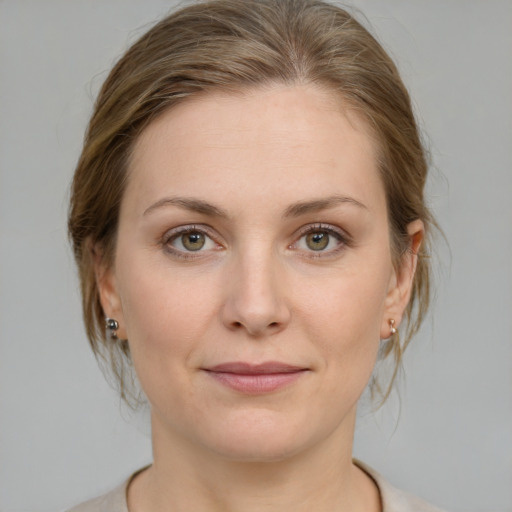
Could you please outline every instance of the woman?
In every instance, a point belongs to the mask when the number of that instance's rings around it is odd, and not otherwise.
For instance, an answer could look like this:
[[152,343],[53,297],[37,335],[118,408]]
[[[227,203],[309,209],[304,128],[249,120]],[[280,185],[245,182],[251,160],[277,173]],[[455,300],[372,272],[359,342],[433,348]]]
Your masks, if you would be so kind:
[[[85,323],[94,352],[110,361],[124,399],[134,399],[129,383],[132,364],[151,409],[154,462],[108,495],[73,509],[77,511],[352,510],[436,510],[422,501],[394,489],[374,471],[351,458],[357,401],[371,378],[378,354],[399,364],[402,352],[422,321],[429,300],[428,236],[433,222],[422,196],[428,169],[408,97],[394,64],[372,36],[345,11],[317,0],[216,0],[187,7],[160,22],[130,48],[115,66],[99,94],[73,184],[69,227],[81,279]],[[380,390],[386,398],[390,384]]]

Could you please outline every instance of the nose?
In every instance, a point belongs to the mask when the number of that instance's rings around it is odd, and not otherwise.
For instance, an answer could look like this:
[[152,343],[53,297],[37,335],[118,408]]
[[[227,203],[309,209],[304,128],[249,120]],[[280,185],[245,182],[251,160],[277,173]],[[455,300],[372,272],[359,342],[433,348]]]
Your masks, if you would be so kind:
[[286,300],[286,286],[279,264],[270,257],[254,253],[235,263],[229,271],[226,284],[227,296],[221,313],[223,324],[230,330],[244,331],[252,337],[261,337],[274,334],[281,331],[288,325],[291,316],[290,307]]

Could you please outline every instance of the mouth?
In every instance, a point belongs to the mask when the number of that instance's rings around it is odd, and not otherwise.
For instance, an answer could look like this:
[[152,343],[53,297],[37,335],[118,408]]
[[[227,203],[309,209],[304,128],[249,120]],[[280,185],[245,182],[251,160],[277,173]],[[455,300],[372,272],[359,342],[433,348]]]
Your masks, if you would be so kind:
[[290,365],[284,363],[271,361],[256,365],[244,362],[228,362],[204,369],[205,372],[217,382],[231,389],[244,394],[261,394],[273,392],[288,386],[295,382],[309,372],[308,368],[301,367]]

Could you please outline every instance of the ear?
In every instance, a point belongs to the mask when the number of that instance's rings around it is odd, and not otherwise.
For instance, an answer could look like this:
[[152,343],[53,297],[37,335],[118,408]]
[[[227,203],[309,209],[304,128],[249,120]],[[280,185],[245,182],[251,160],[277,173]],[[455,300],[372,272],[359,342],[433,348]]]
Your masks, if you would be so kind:
[[95,276],[100,300],[105,317],[113,318],[119,323],[119,327],[116,332],[119,339],[127,339],[125,327],[126,325],[124,319],[122,304],[118,290],[115,274],[114,265],[107,265],[103,255],[103,251],[100,247],[96,246],[91,249],[94,264]]
[[402,320],[403,316],[411,295],[417,263],[418,253],[425,234],[424,223],[418,219],[408,224],[407,229],[409,240],[408,248],[400,258],[391,278],[387,296],[385,302],[385,309],[381,327],[381,339],[385,339],[391,337],[391,325],[390,321],[394,320],[394,327],[398,328]]

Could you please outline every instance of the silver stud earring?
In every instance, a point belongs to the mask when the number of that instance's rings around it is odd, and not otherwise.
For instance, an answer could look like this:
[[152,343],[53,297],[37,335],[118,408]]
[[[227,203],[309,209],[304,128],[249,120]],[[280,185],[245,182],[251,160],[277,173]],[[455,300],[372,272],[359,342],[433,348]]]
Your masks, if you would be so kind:
[[389,322],[390,330],[390,334],[392,337],[395,333],[396,335],[397,329],[395,327],[395,321],[394,319],[390,319]]
[[118,321],[112,318],[107,317],[105,320],[106,328],[108,332],[111,339],[117,339],[117,334],[116,332],[119,327],[119,325]]

